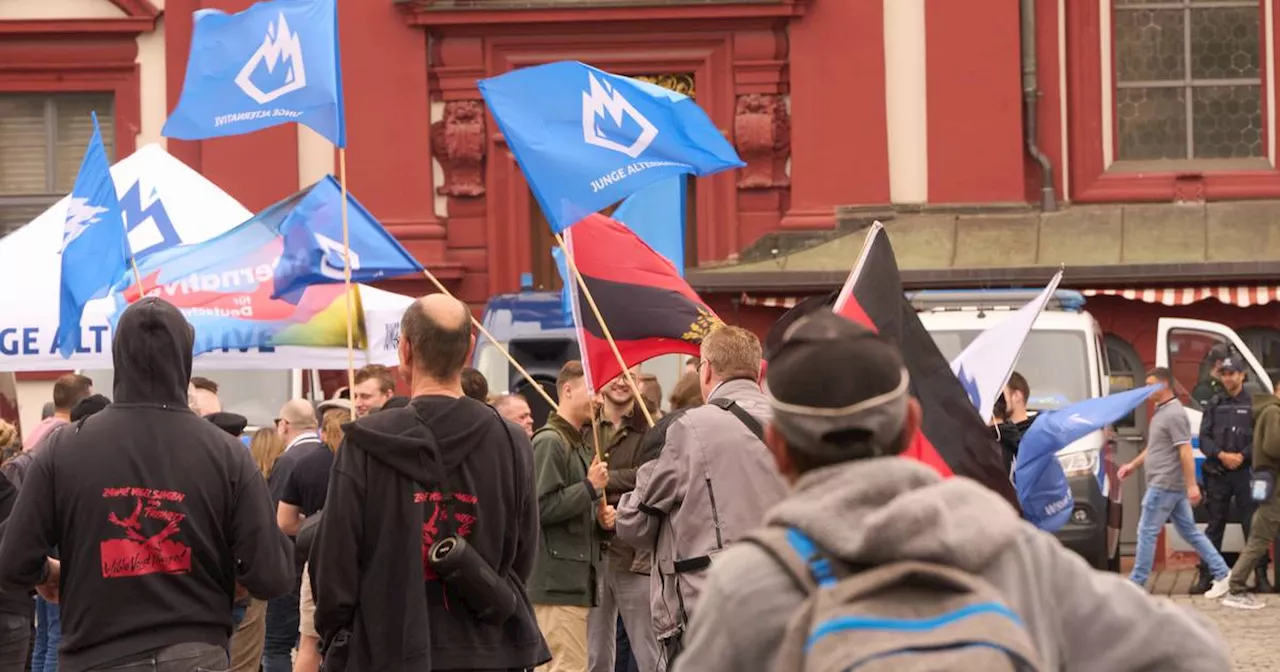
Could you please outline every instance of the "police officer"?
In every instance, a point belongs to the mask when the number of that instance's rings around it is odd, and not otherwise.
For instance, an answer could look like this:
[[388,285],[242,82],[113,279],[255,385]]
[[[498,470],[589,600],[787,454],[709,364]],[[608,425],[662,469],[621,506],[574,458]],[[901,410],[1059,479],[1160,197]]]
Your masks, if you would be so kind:
[[[1222,360],[1218,368],[1221,389],[1205,405],[1200,431],[1200,447],[1206,458],[1202,468],[1204,501],[1208,516],[1205,534],[1219,552],[1233,499],[1241,515],[1244,535],[1248,538],[1254,505],[1249,490],[1251,470],[1253,424],[1251,395],[1244,387],[1245,365],[1238,355],[1232,354]],[[1258,592],[1272,592],[1266,577],[1265,557],[1255,568]],[[1210,576],[1206,567],[1202,563],[1199,580],[1191,593],[1201,594],[1208,589]]]

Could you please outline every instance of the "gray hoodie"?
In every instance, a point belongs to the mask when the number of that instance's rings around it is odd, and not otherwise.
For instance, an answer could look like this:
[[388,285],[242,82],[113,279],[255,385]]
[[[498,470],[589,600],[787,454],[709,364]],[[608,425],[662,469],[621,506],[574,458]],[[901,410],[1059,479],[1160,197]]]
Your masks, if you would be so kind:
[[[1006,603],[1021,616],[1040,654],[1043,669],[1120,672],[1135,670],[1217,672],[1230,669],[1230,659],[1216,629],[1197,615],[1162,598],[1153,598],[1119,575],[1095,571],[1055,539],[1020,519],[1000,496],[965,478],[942,479],[928,467],[902,458],[879,458],[825,468],[801,477],[790,496],[767,513],[767,523],[802,528],[819,546],[844,559],[866,565],[911,559],[947,564],[978,574],[1005,595]],[[762,550],[751,544],[738,544],[722,553],[713,563],[676,670],[700,672],[769,670],[787,624],[804,599],[798,588]]]

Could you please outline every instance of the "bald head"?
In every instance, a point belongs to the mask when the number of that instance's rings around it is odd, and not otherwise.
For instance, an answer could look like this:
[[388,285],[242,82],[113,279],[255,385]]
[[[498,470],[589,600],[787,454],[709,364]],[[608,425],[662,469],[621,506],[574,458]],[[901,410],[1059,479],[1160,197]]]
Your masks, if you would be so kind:
[[459,379],[472,345],[470,314],[467,305],[452,297],[441,294],[431,294],[423,297],[411,304],[404,314],[401,325],[401,345],[400,352],[403,364],[417,373],[439,382],[451,382]]
[[293,399],[286,403],[280,411],[280,418],[299,429],[313,429],[317,427],[315,411],[311,403],[304,399]]

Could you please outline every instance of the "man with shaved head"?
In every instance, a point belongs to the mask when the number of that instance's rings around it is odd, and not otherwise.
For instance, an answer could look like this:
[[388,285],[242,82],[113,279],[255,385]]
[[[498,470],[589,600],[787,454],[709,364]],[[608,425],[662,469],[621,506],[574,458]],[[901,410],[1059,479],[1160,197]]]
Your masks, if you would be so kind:
[[[354,670],[528,670],[550,659],[525,590],[538,551],[539,511],[534,485],[532,447],[525,431],[506,421],[491,406],[463,394],[463,370],[474,344],[468,307],[455,299],[436,293],[411,304],[402,318],[399,352],[401,374],[410,384],[412,399],[408,406],[381,410],[346,426],[345,440],[335,458],[317,540],[309,559],[316,605],[315,626],[322,642],[345,641],[346,668]],[[457,575],[489,577],[482,581],[457,581]]]
[[[288,481],[297,464],[313,453],[327,450],[319,438],[315,412],[311,403],[303,399],[293,399],[284,404],[275,420],[276,431],[286,446],[285,451],[277,460],[267,481],[277,511]],[[301,576],[297,575],[293,589],[289,594],[270,600],[267,610],[265,644],[263,654],[263,672],[292,672],[292,651],[297,645],[299,636]]]

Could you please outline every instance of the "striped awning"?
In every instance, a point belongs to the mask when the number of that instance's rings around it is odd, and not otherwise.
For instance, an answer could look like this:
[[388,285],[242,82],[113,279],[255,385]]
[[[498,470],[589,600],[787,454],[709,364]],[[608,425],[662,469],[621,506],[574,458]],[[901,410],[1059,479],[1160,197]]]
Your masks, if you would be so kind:
[[[1133,288],[1087,289],[1081,291],[1086,297],[1109,296],[1167,306],[1185,306],[1204,300],[1213,299],[1232,306],[1245,307],[1264,305],[1274,302],[1280,303],[1280,285],[1228,285],[1169,288]],[[791,308],[807,297],[801,296],[759,296],[743,293],[740,302],[745,306],[756,306],[786,310]]]
[[1111,296],[1153,304],[1161,304],[1167,306],[1186,306],[1203,300],[1214,299],[1225,304],[1241,307],[1247,307],[1275,302],[1280,302],[1280,286],[1238,286],[1210,286],[1170,288],[1087,289],[1082,292],[1086,297],[1103,296]]

